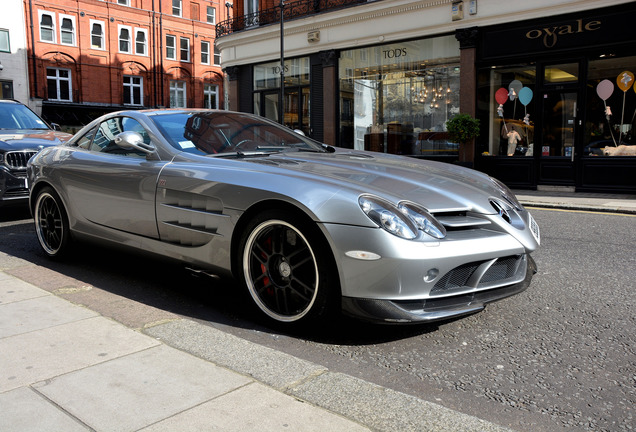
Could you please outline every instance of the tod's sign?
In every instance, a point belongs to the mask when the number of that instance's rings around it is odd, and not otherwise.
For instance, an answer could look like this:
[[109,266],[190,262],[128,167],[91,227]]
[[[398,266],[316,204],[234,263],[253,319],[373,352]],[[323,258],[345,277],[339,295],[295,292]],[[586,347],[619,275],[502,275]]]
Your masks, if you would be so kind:
[[583,19],[578,19],[571,23],[550,27],[536,28],[529,31],[525,34],[525,37],[532,40],[537,39],[541,40],[543,44],[546,48],[551,48],[556,46],[560,37],[572,36],[586,32],[592,32],[600,30],[602,26],[602,22],[599,20],[584,21]]

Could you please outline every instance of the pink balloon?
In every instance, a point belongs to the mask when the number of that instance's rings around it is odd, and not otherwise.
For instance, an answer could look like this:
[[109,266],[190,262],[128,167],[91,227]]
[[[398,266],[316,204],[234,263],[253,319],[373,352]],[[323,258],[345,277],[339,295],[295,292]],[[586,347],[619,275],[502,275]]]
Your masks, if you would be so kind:
[[596,90],[598,95],[601,99],[605,101],[606,100],[611,96],[614,90],[614,85],[611,80],[605,79],[598,84]]
[[495,98],[498,104],[503,104],[507,101],[508,97],[508,90],[502,87],[503,88],[498,89],[495,94]]

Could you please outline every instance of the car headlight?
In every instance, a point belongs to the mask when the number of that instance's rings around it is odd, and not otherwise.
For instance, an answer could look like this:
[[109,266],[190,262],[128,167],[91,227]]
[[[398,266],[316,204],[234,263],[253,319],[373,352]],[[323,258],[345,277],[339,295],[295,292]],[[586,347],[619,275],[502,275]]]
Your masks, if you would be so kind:
[[404,239],[411,240],[417,238],[420,231],[436,239],[443,239],[446,235],[446,231],[442,224],[436,219],[425,209],[411,202],[400,202],[397,206],[385,200],[378,197],[368,195],[364,195],[359,198],[359,205],[365,214],[380,227],[392,234]]
[[395,206],[389,202],[376,197],[363,195],[359,199],[359,204],[363,212],[374,222],[380,227],[392,234],[405,239],[411,240],[418,236],[418,230],[414,222],[412,221]]
[[518,200],[512,191],[505,185],[500,181],[490,176],[490,179],[494,185],[498,190],[502,198],[512,205],[515,209],[519,211],[523,210],[523,207]]
[[446,230],[442,224],[436,219],[425,209],[413,203],[403,202],[398,204],[398,209],[408,216],[416,225],[418,229],[431,236],[438,239],[443,239],[446,235]]

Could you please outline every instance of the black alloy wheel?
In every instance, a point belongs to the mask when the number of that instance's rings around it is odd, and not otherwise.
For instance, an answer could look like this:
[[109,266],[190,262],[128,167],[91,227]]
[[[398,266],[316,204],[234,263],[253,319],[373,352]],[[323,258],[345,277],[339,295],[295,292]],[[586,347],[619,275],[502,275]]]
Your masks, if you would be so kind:
[[328,309],[328,302],[333,285],[333,267],[324,256],[331,256],[328,248],[309,223],[292,222],[281,212],[272,211],[262,214],[252,222],[246,231],[242,249],[242,274],[243,280],[256,306],[268,317],[280,323],[290,323],[311,321],[324,315]]
[[56,193],[51,188],[45,187],[38,193],[34,209],[35,228],[40,245],[46,254],[51,257],[58,257],[65,254],[70,237],[68,219],[61,201]]

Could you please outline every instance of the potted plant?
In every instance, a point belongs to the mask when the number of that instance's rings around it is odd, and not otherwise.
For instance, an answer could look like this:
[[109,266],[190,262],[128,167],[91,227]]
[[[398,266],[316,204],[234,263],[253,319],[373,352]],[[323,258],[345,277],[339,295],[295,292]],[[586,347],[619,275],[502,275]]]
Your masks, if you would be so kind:
[[459,113],[445,123],[448,134],[449,140],[460,144],[459,153],[460,162],[465,163],[472,163],[472,152],[466,147],[475,137],[479,136],[479,120],[474,118],[471,115]]

